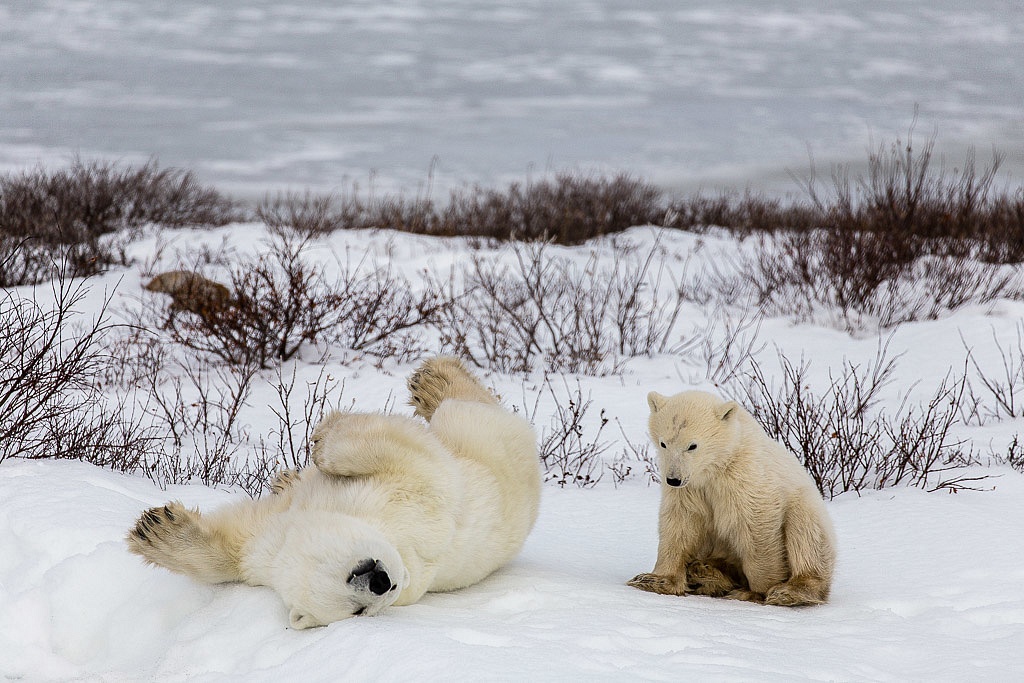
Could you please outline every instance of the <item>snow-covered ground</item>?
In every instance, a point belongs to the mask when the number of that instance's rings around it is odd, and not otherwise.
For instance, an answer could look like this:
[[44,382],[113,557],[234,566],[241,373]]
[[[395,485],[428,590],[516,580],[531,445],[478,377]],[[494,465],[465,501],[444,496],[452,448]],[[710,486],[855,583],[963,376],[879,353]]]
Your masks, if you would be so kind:
[[336,2],[153,0],[39,0],[0,3],[0,168],[17,169],[40,162],[61,165],[73,154],[135,161],[156,155],[164,165],[184,166],[229,191],[251,196],[285,188],[335,190],[355,181],[381,189],[418,190],[434,162],[434,192],[466,182],[490,185],[554,169],[622,169],[680,191],[721,186],[793,189],[787,170],[806,173],[810,154],[827,174],[829,162],[863,162],[868,144],[906,134],[916,106],[920,106],[919,140],[938,131],[940,149],[958,164],[966,146],[975,146],[984,161],[993,147],[1004,153],[1017,180],[1024,176],[1024,8],[1017,0],[869,0],[821,3],[814,0],[703,2],[688,0],[522,0],[510,4],[484,0],[359,0]]
[[993,471],[992,491],[945,495],[904,489],[841,497],[828,505],[839,533],[840,564],[831,603],[811,609],[776,608],[697,597],[678,598],[646,594],[623,585],[631,576],[654,565],[658,488],[545,489],[540,519],[518,560],[478,585],[452,594],[431,594],[418,604],[305,632],[287,629],[287,611],[275,592],[238,585],[211,587],[144,565],[126,550],[122,538],[141,509],[175,498],[206,508],[226,503],[234,494],[183,485],[162,492],[148,482],[77,463],[9,461],[0,466],[0,673],[7,680],[405,681],[410,680],[650,680],[1019,681],[1024,675],[1024,569],[1020,539],[1024,534],[1024,480],[1016,471]]
[[[1024,546],[1024,474],[999,465],[968,470],[987,477],[957,494],[902,488],[844,494],[827,503],[839,535],[840,557],[832,600],[820,608],[784,609],[696,597],[683,598],[649,595],[623,585],[635,574],[654,567],[659,492],[634,461],[635,475],[617,486],[610,472],[590,490],[546,484],[539,521],[518,559],[480,584],[451,594],[429,594],[421,603],[308,631],[289,630],[286,609],[272,590],[238,585],[207,586],[144,564],[125,549],[124,536],[142,509],[174,499],[207,510],[246,495],[238,489],[173,484],[164,491],[143,476],[118,474],[82,463],[12,460],[0,463],[0,676],[16,680],[518,680],[893,680],[1015,681],[1024,677]],[[1009,349],[1024,303],[1007,300],[988,306],[969,306],[935,321],[905,324],[891,338],[892,353],[904,352],[882,404],[894,408],[906,394],[925,399],[948,371],[963,372],[966,346],[989,374],[1002,369],[996,342]],[[692,386],[711,388],[700,364],[677,354],[629,360],[620,371],[603,377],[570,377],[595,402],[584,427],[592,434],[601,409],[615,423],[603,433],[609,462],[630,443],[645,443],[646,391],[670,393]],[[317,244],[320,256],[370,253],[411,278],[425,267],[442,274],[476,254],[507,257],[506,247],[471,248],[465,240],[427,238],[383,232],[341,232]],[[776,350],[813,361],[809,382],[820,384],[843,361],[870,362],[879,342],[874,333],[855,335],[826,326],[771,317],[763,322],[758,336],[767,345],[756,354],[771,374]],[[406,410],[404,380],[414,363],[385,362],[380,370],[366,357],[336,348],[323,367],[345,387],[337,402],[361,410]],[[619,239],[660,248],[679,276],[699,270],[701,261],[752,246],[727,237],[635,228]],[[241,225],[205,232],[169,231],[135,245],[138,261],[171,267],[178,249],[191,254],[202,243],[236,245],[240,253],[255,248],[260,226]],[[485,375],[509,404],[527,408],[539,430],[550,428],[555,399],[537,376]],[[88,301],[97,308],[107,287],[119,283],[112,307],[120,316],[143,300],[138,266],[98,278]],[[1003,419],[957,429],[982,454],[1004,451],[1022,420]],[[266,372],[252,393],[244,417],[252,440],[270,430],[273,372]],[[610,247],[603,241],[558,252],[582,264]],[[321,368],[316,352],[295,364],[302,382],[315,380]],[[700,308],[687,310],[682,333],[699,323]]]

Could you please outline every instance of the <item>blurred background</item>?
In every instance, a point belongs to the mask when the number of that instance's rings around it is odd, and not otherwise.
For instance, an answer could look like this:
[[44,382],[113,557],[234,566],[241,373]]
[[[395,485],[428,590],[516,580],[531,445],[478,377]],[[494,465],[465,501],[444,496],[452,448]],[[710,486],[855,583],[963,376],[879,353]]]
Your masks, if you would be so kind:
[[834,163],[863,164],[869,149],[907,135],[916,117],[915,144],[937,135],[937,159],[955,167],[971,146],[985,165],[995,149],[1004,155],[1003,173],[1016,186],[1024,173],[1024,2],[1001,0],[712,1],[668,0],[351,0],[346,2],[102,0],[17,0],[0,2],[0,171],[63,165],[76,156],[134,163],[154,157],[163,165],[193,169],[202,180],[243,198],[288,190],[338,191],[358,183],[360,190],[445,195],[448,189],[468,184],[497,185],[562,170],[631,172],[674,192],[731,188],[783,193],[797,188],[790,175],[827,174]]

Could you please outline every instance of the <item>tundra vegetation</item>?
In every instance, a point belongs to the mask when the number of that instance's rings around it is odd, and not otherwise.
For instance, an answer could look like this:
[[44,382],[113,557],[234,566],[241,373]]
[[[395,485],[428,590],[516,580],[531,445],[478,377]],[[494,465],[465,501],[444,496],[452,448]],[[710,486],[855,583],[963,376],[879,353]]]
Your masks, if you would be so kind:
[[[0,175],[0,422],[0,461],[6,458],[75,458],[169,482],[232,483],[257,496],[279,470],[306,465],[311,431],[326,409],[346,405],[345,385],[320,363],[369,363],[384,370],[434,352],[458,355],[485,372],[522,377],[523,397],[505,396],[536,425],[547,480],[566,487],[659,476],[647,444],[630,440],[611,407],[584,387],[587,376],[627,375],[634,358],[668,358],[695,370],[681,381],[710,384],[746,405],[772,436],[798,455],[825,496],[901,484],[948,491],[979,484],[976,464],[994,460],[1024,470],[1020,440],[985,451],[959,435],[961,430],[1024,417],[1024,325],[1013,339],[995,338],[1001,369],[979,361],[965,341],[962,364],[917,393],[925,400],[882,400],[899,375],[900,354],[890,352],[888,341],[898,326],[1023,297],[1024,188],[998,188],[999,155],[980,169],[971,154],[955,169],[934,160],[932,140],[920,146],[898,140],[871,151],[862,175],[837,166],[826,183],[812,169],[796,198],[782,199],[746,192],[671,198],[651,184],[628,175],[565,173],[500,189],[463,187],[441,202],[427,196],[367,196],[355,186],[337,195],[281,194],[248,207],[200,183],[189,171],[76,160],[66,168]],[[112,295],[94,288],[98,275],[131,269],[151,278],[163,253],[133,257],[132,245],[172,228],[209,229],[246,222],[266,238],[257,252],[198,249],[163,268],[196,273],[228,287],[227,304],[193,311],[158,293],[137,292],[134,305],[111,310]],[[323,242],[338,231],[386,231],[465,240],[468,256],[442,272],[404,272],[364,256],[322,264]],[[819,369],[815,360],[768,354],[760,326],[772,318],[821,325],[854,336],[878,336],[874,360]],[[698,251],[720,236],[733,245],[710,259],[681,258],[656,237],[674,229],[694,235]],[[272,397],[258,430],[244,417],[256,390]],[[621,233],[634,226],[657,226],[653,239],[634,241]],[[314,381],[297,380],[296,359],[322,368]]]

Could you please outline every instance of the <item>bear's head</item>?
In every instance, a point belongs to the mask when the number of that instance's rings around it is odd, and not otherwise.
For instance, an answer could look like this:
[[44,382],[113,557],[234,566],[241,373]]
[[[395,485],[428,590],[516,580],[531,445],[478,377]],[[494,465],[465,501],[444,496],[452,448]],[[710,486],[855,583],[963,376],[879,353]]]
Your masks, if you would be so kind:
[[396,548],[378,531],[359,519],[348,517],[343,524],[321,529],[315,527],[297,530],[294,539],[289,539],[284,549],[290,558],[282,558],[282,564],[287,566],[279,589],[290,610],[289,619],[292,628],[303,629],[320,626],[359,615],[373,616],[394,603],[410,582],[410,575]]
[[726,464],[730,453],[734,452],[739,436],[739,422],[744,412],[736,402],[723,400],[708,392],[688,391],[671,396],[664,396],[655,392],[647,394],[650,409],[649,432],[658,453],[662,481],[665,486],[677,488],[700,483],[711,471]]

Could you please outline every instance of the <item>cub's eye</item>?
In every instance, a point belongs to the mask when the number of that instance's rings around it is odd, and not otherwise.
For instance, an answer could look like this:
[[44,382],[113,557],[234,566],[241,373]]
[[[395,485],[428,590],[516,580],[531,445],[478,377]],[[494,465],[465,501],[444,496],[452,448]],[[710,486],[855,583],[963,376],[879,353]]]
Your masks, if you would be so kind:
[[665,448],[667,448],[667,446],[665,442],[663,441],[660,442],[660,447],[664,449]]
[[688,451],[692,451],[696,449],[697,448],[697,444],[696,443],[691,443],[688,447],[687,449]]

